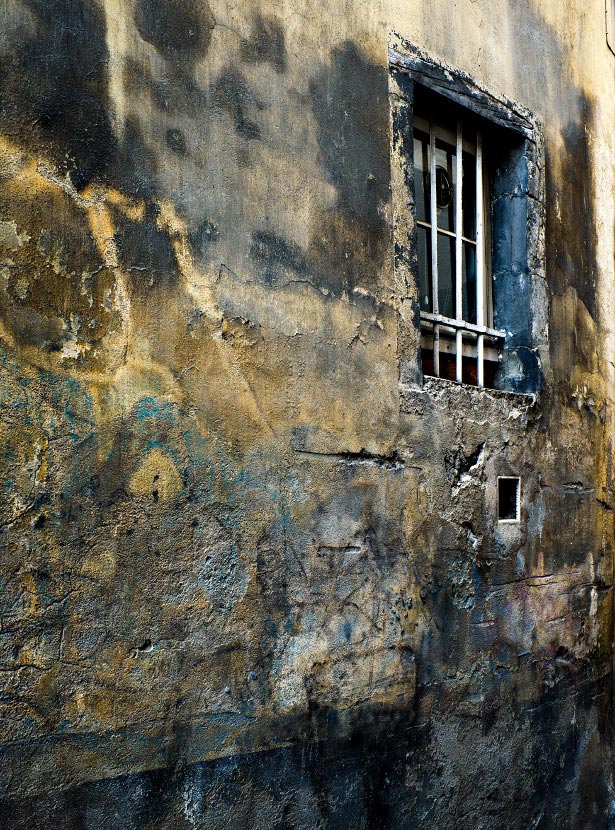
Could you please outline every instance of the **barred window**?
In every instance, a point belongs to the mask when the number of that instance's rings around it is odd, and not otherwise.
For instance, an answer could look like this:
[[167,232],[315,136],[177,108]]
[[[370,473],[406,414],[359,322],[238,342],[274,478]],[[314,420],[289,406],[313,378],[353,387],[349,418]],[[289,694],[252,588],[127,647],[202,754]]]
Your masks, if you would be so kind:
[[532,112],[481,89],[467,76],[426,56],[424,52],[399,38],[389,47],[394,197],[395,268],[401,279],[398,284],[410,287],[414,312],[410,331],[408,315],[400,317],[403,349],[399,375],[404,384],[422,383],[426,375],[460,383],[522,393],[539,391],[542,380],[541,353],[547,341],[542,311],[546,302],[544,259],[544,147],[542,131]]
[[435,111],[426,107],[414,113],[414,173],[423,369],[425,373],[482,386],[492,385],[505,333],[493,328],[493,300],[490,259],[487,255],[487,242],[490,237],[490,198],[485,157],[488,150],[483,132],[472,119]]

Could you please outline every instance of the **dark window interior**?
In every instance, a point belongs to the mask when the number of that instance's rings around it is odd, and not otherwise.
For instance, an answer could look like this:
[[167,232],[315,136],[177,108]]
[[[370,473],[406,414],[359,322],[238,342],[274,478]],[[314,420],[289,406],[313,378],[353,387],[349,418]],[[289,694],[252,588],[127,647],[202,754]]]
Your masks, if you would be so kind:
[[519,497],[520,479],[517,477],[503,477],[498,479],[498,521],[519,521]]

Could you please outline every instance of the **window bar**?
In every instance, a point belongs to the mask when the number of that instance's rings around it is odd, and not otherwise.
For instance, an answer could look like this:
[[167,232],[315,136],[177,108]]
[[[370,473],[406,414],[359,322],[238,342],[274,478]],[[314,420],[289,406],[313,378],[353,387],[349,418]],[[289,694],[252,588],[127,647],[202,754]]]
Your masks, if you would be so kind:
[[[463,142],[462,121],[458,118],[457,125],[456,152],[456,184],[455,199],[456,217],[455,221],[456,269],[456,317],[459,322],[463,320],[462,271],[462,236],[463,232],[462,193],[463,161]],[[463,378],[463,331],[459,327],[456,332],[456,381],[461,384]]]
[[[430,120],[430,204],[431,238],[432,286],[432,312],[437,315],[439,311],[438,288],[438,228],[437,205],[436,176],[436,138],[433,124]],[[433,324],[433,350],[434,372],[435,377],[440,377],[439,344],[439,325]]]
[[[484,227],[483,204],[483,158],[482,137],[481,133],[477,131],[476,156],[476,279],[477,301],[477,326],[485,326],[485,278],[484,255]],[[477,382],[479,387],[484,387],[484,335],[479,333],[477,343]]]

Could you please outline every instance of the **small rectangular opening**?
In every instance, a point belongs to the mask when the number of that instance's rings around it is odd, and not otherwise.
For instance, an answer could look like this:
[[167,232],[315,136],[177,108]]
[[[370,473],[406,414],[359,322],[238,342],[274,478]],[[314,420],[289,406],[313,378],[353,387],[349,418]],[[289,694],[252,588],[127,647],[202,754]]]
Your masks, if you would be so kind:
[[518,523],[520,520],[520,477],[498,477],[498,522]]

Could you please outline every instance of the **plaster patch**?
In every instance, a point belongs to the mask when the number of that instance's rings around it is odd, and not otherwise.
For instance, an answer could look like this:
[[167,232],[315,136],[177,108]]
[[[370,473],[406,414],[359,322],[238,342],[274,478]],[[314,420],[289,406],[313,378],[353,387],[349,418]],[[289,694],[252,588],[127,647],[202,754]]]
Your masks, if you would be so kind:
[[166,502],[173,500],[182,492],[182,481],[174,462],[168,453],[154,448],[148,454],[130,480],[129,491],[136,496],[151,495],[155,501]]
[[24,232],[20,234],[18,232],[16,223],[13,221],[8,221],[0,220],[0,244],[7,247],[12,250],[16,250],[30,240],[30,236]]
[[115,573],[117,564],[115,556],[111,552],[107,552],[100,555],[88,557],[83,563],[81,570],[82,575],[92,578],[99,579],[103,581],[111,580]]

